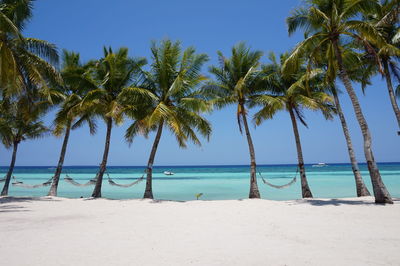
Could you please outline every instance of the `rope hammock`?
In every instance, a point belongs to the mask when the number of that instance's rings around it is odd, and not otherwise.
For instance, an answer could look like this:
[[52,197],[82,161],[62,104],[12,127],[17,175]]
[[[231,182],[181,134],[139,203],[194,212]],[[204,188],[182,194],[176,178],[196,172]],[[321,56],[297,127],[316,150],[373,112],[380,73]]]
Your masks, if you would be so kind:
[[298,171],[298,167],[296,170],[296,173],[294,177],[289,183],[282,185],[275,185],[271,183],[266,180],[265,179],[261,174],[261,172],[259,172],[259,174],[264,184],[265,184],[277,189],[282,189],[286,188],[290,186],[296,182]]
[[[90,180],[86,183],[82,184],[75,181],[74,179],[67,175],[66,176],[64,179],[64,180],[73,185],[76,186],[82,187],[94,185],[96,183],[98,174],[96,174],[96,177]],[[109,174],[107,172],[106,174],[108,178],[108,181],[110,185],[115,186],[126,188],[130,187],[137,184],[143,180],[144,178],[144,174],[138,179],[131,183],[127,184],[119,184],[112,180]]]
[[107,173],[106,173],[107,175],[109,184],[115,186],[126,188],[130,187],[139,183],[144,179],[144,174],[139,178],[133,182],[128,184],[119,184],[115,182],[111,179],[109,174]]
[[16,181],[11,184],[14,186],[16,186],[26,188],[36,188],[45,187],[51,185],[53,178],[52,176],[48,181],[47,181],[43,183],[34,185],[25,184],[21,181],[17,181],[17,180],[13,175],[13,177],[15,180]]
[[96,174],[96,177],[90,180],[86,183],[82,184],[77,182],[70,177],[71,176],[65,175],[67,176],[63,179],[67,182],[75,186],[82,187],[90,186],[96,184],[96,182],[98,174]]

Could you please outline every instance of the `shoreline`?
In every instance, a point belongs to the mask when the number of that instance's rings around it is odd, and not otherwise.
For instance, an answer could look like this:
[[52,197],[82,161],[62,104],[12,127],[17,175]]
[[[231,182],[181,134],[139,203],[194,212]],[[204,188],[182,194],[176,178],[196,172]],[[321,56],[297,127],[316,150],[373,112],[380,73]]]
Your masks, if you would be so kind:
[[374,196],[348,197],[328,198],[320,197],[291,199],[287,200],[283,199],[274,199],[258,198],[251,199],[247,198],[229,199],[203,199],[201,198],[197,199],[183,200],[165,199],[157,198],[153,199],[137,198],[109,198],[104,196],[97,198],[91,197],[79,197],[73,198],[57,196],[17,196],[9,195],[7,196],[0,196],[0,206],[3,204],[18,202],[25,202],[46,201],[50,202],[55,201],[67,201],[71,200],[82,201],[113,201],[130,202],[128,201],[137,202],[164,203],[170,202],[173,203],[208,202],[232,202],[255,201],[263,201],[271,203],[304,204],[309,204],[315,206],[319,204],[324,205],[381,205],[389,205],[400,204],[400,198],[393,197],[394,204],[382,204],[374,202]]
[[204,200],[182,201],[131,199],[123,200],[99,199],[73,199],[54,197],[0,197],[0,254],[4,263],[10,265],[194,265],[397,265],[400,258],[400,228],[398,224],[400,217],[400,199],[396,198],[394,205],[376,205],[372,197],[352,198],[295,200],[279,201],[259,199],[255,200]]

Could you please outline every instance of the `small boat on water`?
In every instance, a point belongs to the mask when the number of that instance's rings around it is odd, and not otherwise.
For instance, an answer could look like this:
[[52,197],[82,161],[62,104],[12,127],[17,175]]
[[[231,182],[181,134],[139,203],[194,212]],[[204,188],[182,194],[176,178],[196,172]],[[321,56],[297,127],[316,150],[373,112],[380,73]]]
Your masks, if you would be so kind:
[[170,171],[164,171],[164,174],[167,175],[174,175],[174,173]]
[[320,162],[320,163],[312,165],[312,167],[324,167],[329,166],[325,163]]

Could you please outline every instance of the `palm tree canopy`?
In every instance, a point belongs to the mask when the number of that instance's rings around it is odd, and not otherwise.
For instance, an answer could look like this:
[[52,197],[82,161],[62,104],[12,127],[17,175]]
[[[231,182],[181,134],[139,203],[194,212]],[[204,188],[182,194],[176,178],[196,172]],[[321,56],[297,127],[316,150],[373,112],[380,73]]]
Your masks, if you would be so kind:
[[101,117],[105,120],[111,118],[115,123],[119,124],[123,122],[124,114],[128,112],[133,112],[137,110],[137,105],[143,97],[147,94],[145,90],[136,87],[136,78],[141,66],[146,65],[146,60],[142,58],[134,58],[128,57],[128,48],[120,48],[115,52],[110,48],[104,48],[104,57],[99,60],[88,63],[89,71],[83,74],[85,87],[90,89],[83,99],[81,104],[81,108],[84,112],[88,112]]
[[20,30],[18,28],[11,19],[6,15],[9,14],[8,8],[9,10],[11,6],[4,3],[3,2],[5,1],[1,1],[0,8],[0,27],[2,35],[6,34],[11,35],[17,38],[20,38],[21,36]]
[[288,30],[290,35],[299,29],[303,29],[305,33],[305,40],[298,44],[284,65],[284,68],[297,68],[296,64],[300,58],[307,54],[310,63],[318,52],[319,53],[322,46],[325,52],[324,58],[329,62],[328,66],[327,75],[330,75],[329,79],[333,80],[337,72],[334,68],[335,54],[334,43],[338,43],[341,50],[346,45],[353,41],[357,42],[366,50],[377,56],[374,52],[373,45],[381,47],[386,44],[385,40],[380,34],[375,27],[369,23],[361,20],[361,14],[371,14],[380,7],[377,0],[309,0],[306,5],[295,9],[287,19]]
[[92,83],[88,82],[88,78],[90,67],[81,63],[79,53],[71,52],[63,50],[62,59],[62,65],[61,74],[63,81],[59,89],[63,94],[63,99],[60,105],[54,121],[54,129],[53,133],[57,136],[61,135],[65,128],[76,119],[78,119],[72,126],[72,130],[79,127],[86,123],[88,124],[91,134],[95,134],[97,127],[96,123],[90,110],[82,110],[81,107],[82,101],[84,97],[92,88]]
[[0,7],[1,9],[9,18],[20,31],[24,30],[26,23],[30,20],[32,16],[33,4],[34,0],[1,0],[0,3]]
[[10,99],[3,99],[0,103],[0,135],[2,143],[6,148],[10,148],[15,143],[20,143],[21,141],[43,137],[49,130],[40,119],[44,115],[45,111],[40,104],[32,104],[32,100],[25,96],[22,96],[17,99],[10,101]]
[[33,0],[4,0],[0,2],[0,88],[5,91],[8,95],[19,93],[23,90],[29,90],[33,87],[40,88],[43,95],[47,95],[51,101],[52,93],[51,89],[47,86],[48,82],[61,82],[60,77],[54,66],[58,63],[58,53],[55,46],[45,41],[33,38],[26,38],[21,35],[21,31],[23,30],[26,23],[30,18],[32,13]]
[[205,88],[205,91],[213,98],[212,102],[218,109],[233,104],[237,104],[237,117],[240,131],[242,132],[241,125],[241,118],[240,114],[246,113],[245,106],[249,104],[252,100],[251,96],[259,92],[261,88],[260,85],[262,81],[262,72],[260,68],[260,60],[263,54],[261,51],[252,51],[243,43],[239,43],[232,48],[232,54],[230,58],[225,57],[220,51],[218,53],[220,64],[217,66],[212,66],[208,69],[215,77],[215,81],[210,82]]
[[[360,83],[363,93],[367,86],[371,85],[371,78],[379,71],[379,67],[376,63],[371,64],[371,58],[365,56],[365,53],[361,52],[354,48],[354,42],[342,45],[342,56],[343,64],[350,79],[354,82]],[[312,61],[308,58],[306,53],[303,58],[297,58],[298,60],[302,60],[302,63],[308,59],[307,66],[307,70],[310,75],[312,71],[316,69],[321,69],[324,74],[319,73],[318,77],[322,76],[327,88],[339,92],[339,88],[335,86],[335,82],[339,74],[339,67],[336,60],[331,60],[327,61],[325,56],[329,47],[329,43],[325,43],[313,51]],[[285,61],[283,64],[283,71],[293,71],[296,70],[285,67]]]
[[158,44],[153,42],[151,47],[152,59],[152,63],[149,71],[142,70],[141,81],[141,87],[147,90],[152,96],[152,100],[142,107],[145,112],[138,116],[134,116],[135,122],[127,129],[126,136],[127,141],[131,143],[137,134],[142,134],[146,136],[151,131],[156,129],[161,123],[173,133],[181,147],[186,147],[186,142],[190,140],[199,146],[201,143],[195,131],[208,138],[211,133],[211,128],[210,124],[200,113],[210,111],[211,106],[200,87],[205,79],[207,78],[201,74],[201,69],[204,63],[208,60],[208,56],[204,54],[197,54],[194,48],[190,47],[182,51],[180,42],[173,42],[169,40],[165,40]]
[[381,0],[378,4],[377,8],[371,13],[365,14],[364,20],[368,22],[374,26],[379,33],[385,40],[386,43],[383,46],[379,47],[379,55],[382,57],[400,57],[400,31],[399,26],[400,4],[400,0]]
[[[378,47],[374,47],[376,52],[381,60],[387,63],[390,75],[394,77],[400,85],[400,71],[399,67],[400,51],[400,29],[399,25],[400,7],[400,0],[394,0],[390,1],[386,0],[382,0],[379,4],[377,9],[373,13],[365,14],[365,20],[375,27],[375,28],[384,39],[386,43],[382,46]],[[371,58],[371,55],[366,54],[368,58]]]
[[312,110],[320,110],[327,119],[332,119],[332,115],[335,111],[333,104],[333,99],[324,91],[325,87],[323,80],[323,72],[317,68],[308,72],[301,62],[298,63],[299,67],[295,72],[284,72],[283,66],[289,55],[287,53],[280,55],[280,61],[278,62],[275,55],[272,52],[269,56],[271,63],[261,67],[265,74],[264,83],[265,92],[252,96],[251,106],[258,105],[262,106],[261,110],[254,115],[254,120],[257,125],[261,124],[265,119],[269,119],[273,117],[275,113],[281,110],[286,110],[293,109],[297,118],[301,121],[303,125],[307,126],[302,111],[304,108]]

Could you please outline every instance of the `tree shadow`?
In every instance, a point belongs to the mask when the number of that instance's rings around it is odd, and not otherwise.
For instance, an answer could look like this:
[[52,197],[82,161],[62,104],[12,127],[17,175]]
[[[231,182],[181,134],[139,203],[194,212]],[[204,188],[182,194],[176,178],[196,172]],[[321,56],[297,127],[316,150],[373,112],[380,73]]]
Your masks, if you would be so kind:
[[[148,202],[152,204],[159,203],[163,203],[174,202],[179,203],[198,202],[211,202],[228,201],[239,201],[249,200],[247,199],[213,199],[215,200],[209,199],[203,199],[181,200],[177,200],[159,199],[153,199]],[[149,200],[147,199],[138,199],[141,200]]]
[[[154,199],[148,202],[152,204],[163,203],[175,202],[178,203],[185,203],[188,201],[180,200],[174,200],[158,199]],[[147,199],[142,199],[145,200]]]
[[53,197],[23,197],[3,196],[5,197],[0,197],[0,213],[19,212],[25,212],[30,211],[30,210],[23,206],[18,205],[18,203],[31,202],[41,201],[48,202],[54,202],[59,201],[61,200]]
[[13,212],[27,212],[26,208],[21,206],[15,205],[0,205],[0,213]]
[[[109,201],[117,201],[122,202],[122,201],[126,202],[133,201],[149,201],[147,202],[152,204],[156,203],[160,203],[171,202],[184,203],[188,201],[179,200],[175,200],[159,199],[147,199],[139,198],[123,199],[119,199],[103,197],[93,198],[95,197],[81,198],[83,197],[79,198],[85,201],[106,200]],[[77,199],[79,199],[78,197]]]
[[[379,204],[374,202],[373,198],[361,198],[356,200],[354,199],[307,199],[297,200],[296,203],[299,204],[309,204],[315,206],[329,206],[354,205],[372,205],[379,206],[392,205],[390,204]],[[394,205],[395,204],[400,202],[400,198],[393,198]]]
[[25,202],[44,201],[49,201],[53,202],[56,201],[60,201],[59,199],[52,197],[19,197],[7,196],[3,196],[5,197],[0,197],[0,204],[10,203],[17,202]]

